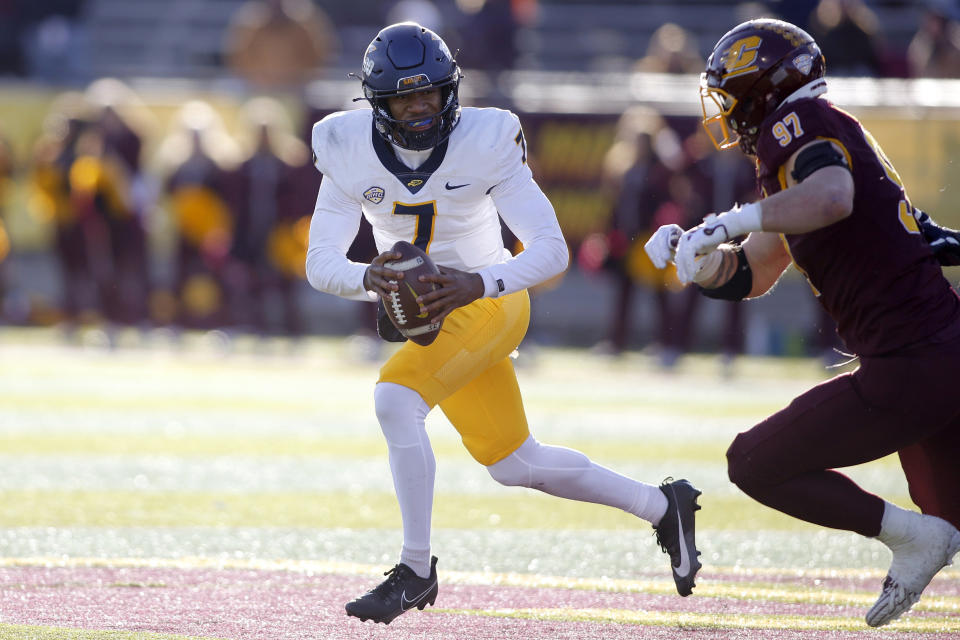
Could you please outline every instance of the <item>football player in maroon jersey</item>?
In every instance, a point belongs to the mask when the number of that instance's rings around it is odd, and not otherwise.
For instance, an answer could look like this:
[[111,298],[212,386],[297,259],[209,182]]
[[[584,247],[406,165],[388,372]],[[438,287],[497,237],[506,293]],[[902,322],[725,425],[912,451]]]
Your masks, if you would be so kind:
[[[755,158],[763,200],[707,217],[702,224],[685,231],[673,224],[659,228],[646,247],[658,267],[674,258],[681,281],[694,283],[709,297],[732,300],[760,296],[768,292],[791,262],[806,276],[819,300],[837,323],[838,333],[859,360],[858,368],[814,387],[753,428],[738,435],[727,452],[729,478],[746,493],[763,504],[805,521],[877,538],[892,550],[893,560],[878,600],[865,616],[870,626],[884,625],[911,608],[935,574],[952,559],[960,545],[960,406],[956,401],[955,376],[960,364],[960,300],[942,273],[939,262],[950,262],[957,238],[913,209],[898,173],[873,138],[856,119],[825,100],[824,58],[812,37],[792,24],[763,18],[741,24],[719,39],[700,81],[705,126],[719,149],[734,147]],[[836,469],[874,460],[898,451],[913,498],[923,514],[903,509],[865,491]],[[750,237],[739,246],[725,242],[748,232]]]

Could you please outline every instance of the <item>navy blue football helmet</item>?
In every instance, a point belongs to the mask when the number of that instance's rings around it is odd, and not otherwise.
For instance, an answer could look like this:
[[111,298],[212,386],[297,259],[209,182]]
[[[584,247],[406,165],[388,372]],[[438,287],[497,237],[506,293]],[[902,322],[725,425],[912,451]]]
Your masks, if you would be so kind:
[[[368,47],[364,56],[361,78],[364,96],[372,107],[375,126],[384,139],[402,148],[414,150],[424,150],[437,146],[448,138],[460,119],[458,93],[461,71],[443,40],[434,32],[412,21],[391,25],[381,30]],[[387,104],[387,98],[431,88],[441,88],[441,111],[434,116],[430,127],[420,132],[406,128],[407,122],[393,118]]]

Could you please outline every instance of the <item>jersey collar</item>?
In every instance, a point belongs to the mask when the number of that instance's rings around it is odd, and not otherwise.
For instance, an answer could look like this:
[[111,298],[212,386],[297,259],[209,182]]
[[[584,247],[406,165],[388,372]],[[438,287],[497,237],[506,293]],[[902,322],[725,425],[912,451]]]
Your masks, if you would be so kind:
[[386,142],[373,125],[371,129],[373,146],[382,165],[396,177],[407,189],[412,194],[416,194],[421,190],[433,173],[437,170],[444,159],[448,147],[449,137],[434,149],[429,157],[420,167],[415,170],[410,169],[397,158],[390,144]]
[[819,78],[804,85],[792,93],[778,105],[777,109],[793,101],[805,98],[811,98],[818,97],[826,93],[828,89],[825,78]]

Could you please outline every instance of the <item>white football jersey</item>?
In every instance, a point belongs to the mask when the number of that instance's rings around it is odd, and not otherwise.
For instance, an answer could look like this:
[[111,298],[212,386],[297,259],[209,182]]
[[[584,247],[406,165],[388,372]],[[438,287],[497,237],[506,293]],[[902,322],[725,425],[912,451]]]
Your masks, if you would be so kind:
[[[526,145],[518,118],[512,112],[491,108],[463,108],[460,122],[446,142],[436,147],[422,165],[412,170],[398,159],[391,145],[374,130],[369,109],[333,113],[313,126],[312,144],[316,167],[324,175],[311,227],[307,264],[308,279],[315,288],[349,298],[370,299],[361,282],[367,265],[346,261],[345,254],[357,233],[361,213],[370,221],[378,251],[387,251],[398,240],[408,241],[427,251],[436,264],[482,274],[487,294],[494,296],[526,288],[564,270],[568,254],[553,208],[534,181],[526,160]],[[502,241],[498,210],[525,248],[518,258],[511,258]]]

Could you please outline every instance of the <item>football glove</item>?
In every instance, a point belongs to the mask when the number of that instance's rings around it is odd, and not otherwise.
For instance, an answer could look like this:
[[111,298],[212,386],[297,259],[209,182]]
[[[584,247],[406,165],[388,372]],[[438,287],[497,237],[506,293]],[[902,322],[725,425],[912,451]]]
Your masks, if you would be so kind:
[[735,237],[762,230],[761,221],[761,207],[759,203],[751,203],[731,209],[718,215],[711,214],[704,218],[703,223],[683,233],[678,243],[675,257],[678,279],[685,284],[693,281],[698,271],[697,257],[711,253],[721,244]]
[[[662,269],[674,260],[677,242],[684,232],[678,224],[662,225],[651,237],[643,247],[653,263],[657,268]],[[700,283],[712,277],[718,269],[722,261],[722,254],[718,251],[714,251],[706,255],[695,257],[696,267],[692,282]]]
[[914,208],[914,214],[923,236],[932,250],[939,263],[944,266],[960,266],[960,231],[942,227],[936,224],[928,214],[921,210]]
[[645,244],[644,248],[647,254],[656,268],[660,269],[664,269],[668,263],[673,261],[678,241],[683,233],[683,228],[676,224],[668,224],[658,228]]

